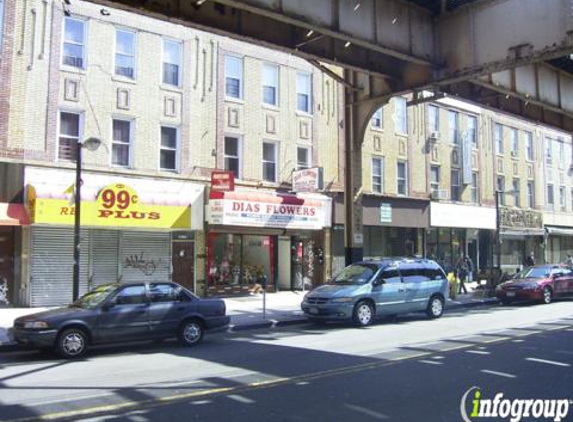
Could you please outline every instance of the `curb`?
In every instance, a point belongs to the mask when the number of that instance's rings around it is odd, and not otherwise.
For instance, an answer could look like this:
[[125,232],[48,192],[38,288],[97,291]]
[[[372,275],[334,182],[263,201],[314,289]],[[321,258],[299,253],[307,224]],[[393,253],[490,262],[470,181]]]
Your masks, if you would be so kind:
[[[310,322],[306,317],[302,316],[302,317],[283,320],[271,319],[266,321],[249,324],[242,324],[238,325],[234,324],[230,324],[227,328],[223,330],[229,333],[234,333],[259,329],[272,328],[304,324]],[[462,303],[453,303],[451,302],[445,306],[445,310],[451,309],[468,308],[483,306],[494,305],[499,303],[497,299],[493,299]],[[24,350],[28,350],[14,343],[6,343],[4,344],[0,344],[0,352],[4,353]]]

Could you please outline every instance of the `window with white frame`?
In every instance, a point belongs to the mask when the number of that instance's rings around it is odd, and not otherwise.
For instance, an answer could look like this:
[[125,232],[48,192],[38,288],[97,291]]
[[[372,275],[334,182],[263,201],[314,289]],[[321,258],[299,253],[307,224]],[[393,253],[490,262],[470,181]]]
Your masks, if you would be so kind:
[[499,199],[499,204],[502,205],[506,205],[505,192],[506,191],[505,186],[505,177],[503,176],[497,176],[497,188]]
[[531,132],[524,132],[525,143],[526,155],[526,159],[529,161],[533,161],[534,157],[533,137]]
[[452,202],[453,201],[460,201],[461,197],[460,180],[460,170],[458,169],[452,169],[451,172],[451,190],[450,194]]
[[449,111],[448,114],[449,126],[450,142],[453,144],[460,144],[459,129],[459,113],[455,111]]
[[297,110],[301,112],[307,113],[311,113],[311,101],[312,103],[311,90],[312,85],[311,82],[311,74],[302,72],[297,72],[296,77],[297,106]]
[[375,111],[371,119],[371,127],[375,129],[382,129],[383,125],[383,120],[382,107],[381,107]]
[[116,29],[116,37],[115,68],[115,74],[121,76],[133,79],[135,78],[135,32],[122,29]]
[[470,187],[471,201],[476,204],[479,203],[479,176],[477,172],[473,172],[472,175],[472,179]]
[[504,152],[503,131],[503,126],[499,124],[495,123],[494,128],[494,136],[495,152],[498,154],[503,154]]
[[77,149],[81,134],[81,128],[82,116],[80,113],[66,112],[61,111],[59,114],[59,133],[58,156],[58,160],[75,161],[77,156]]
[[263,142],[263,158],[262,162],[263,180],[270,182],[277,182],[277,144],[273,142]]
[[274,106],[278,106],[279,78],[279,66],[267,63],[264,63],[262,70],[262,85],[263,103],[269,105]]
[[562,138],[557,141],[558,146],[559,162],[559,167],[562,168],[565,166],[565,144]]
[[163,170],[174,171],[178,170],[179,154],[179,136],[177,128],[168,126],[161,126],[160,155],[160,169]]
[[434,192],[438,190],[440,185],[440,167],[438,166],[431,166],[430,171],[430,188],[432,192]]
[[0,57],[2,53],[3,29],[4,17],[4,0],[0,0]]
[[398,97],[394,99],[395,108],[395,112],[396,126],[395,131],[402,134],[408,134],[407,113],[407,100],[402,97]]
[[242,99],[243,95],[243,59],[239,57],[229,55],[225,55],[225,94],[227,98]]
[[311,167],[311,148],[306,146],[297,146],[297,170],[303,169],[307,169]]
[[512,187],[514,200],[514,205],[517,207],[521,207],[520,192],[520,180],[518,179],[513,179]]
[[85,69],[85,32],[86,22],[77,18],[66,17],[64,21],[63,53],[62,58],[62,64],[64,65],[81,69]]
[[181,59],[182,51],[181,43],[173,40],[163,39],[163,64],[162,62],[163,69],[162,80],[163,84],[179,87],[180,85],[181,66],[182,58]]
[[384,188],[383,184],[384,180],[383,171],[383,157],[372,157],[372,188],[373,192],[380,193],[384,193]]
[[473,116],[467,116],[467,125],[468,135],[471,142],[474,148],[477,148],[477,117]]
[[566,190],[565,186],[560,186],[559,191],[559,199],[560,209],[561,211],[565,211],[566,209]]
[[552,148],[553,140],[550,138],[546,137],[545,140],[545,156],[546,164],[550,166],[552,165],[553,155]]
[[571,210],[573,210],[573,189],[571,189],[570,193],[571,197],[570,195],[571,201]]
[[132,121],[128,120],[113,119],[112,142],[112,166],[130,167],[131,163],[131,150],[132,128]]
[[408,188],[407,167],[407,163],[400,160],[397,164],[397,194],[400,195],[404,195],[404,196],[408,194]]
[[233,171],[235,178],[241,178],[241,159],[240,138],[232,136],[225,136],[224,153],[224,165],[226,171]]
[[535,186],[533,181],[529,181],[527,184],[527,204],[528,208],[532,209],[535,208],[535,197],[534,186]]
[[437,106],[433,105],[428,105],[428,127],[430,132],[439,131],[439,109]]
[[550,211],[554,211],[555,200],[554,197],[554,185],[552,184],[548,184],[547,187],[547,209]]
[[511,128],[509,128],[510,139],[511,145],[511,156],[514,157],[518,157],[519,153],[518,133],[517,129]]

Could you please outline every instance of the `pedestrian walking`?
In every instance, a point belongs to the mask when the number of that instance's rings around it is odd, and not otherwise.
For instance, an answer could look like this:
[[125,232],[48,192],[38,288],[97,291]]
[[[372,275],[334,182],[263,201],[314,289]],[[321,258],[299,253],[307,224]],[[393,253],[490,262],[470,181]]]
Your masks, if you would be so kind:
[[465,282],[469,272],[468,260],[464,253],[462,254],[458,262],[457,267],[457,272],[459,280],[459,287],[458,294],[464,293],[467,294],[467,289],[465,285]]
[[526,257],[525,262],[525,266],[527,267],[531,267],[535,265],[535,262],[534,251],[530,252],[529,256]]

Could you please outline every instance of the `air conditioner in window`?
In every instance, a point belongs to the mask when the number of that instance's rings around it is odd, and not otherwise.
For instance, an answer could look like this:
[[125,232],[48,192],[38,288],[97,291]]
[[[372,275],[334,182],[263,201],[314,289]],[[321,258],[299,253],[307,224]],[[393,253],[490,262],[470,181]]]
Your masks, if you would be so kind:
[[448,193],[446,190],[442,189],[432,189],[431,194],[431,199],[436,200],[447,200],[448,198]]
[[438,131],[431,131],[429,135],[429,139],[433,141],[436,141],[440,139],[440,132]]

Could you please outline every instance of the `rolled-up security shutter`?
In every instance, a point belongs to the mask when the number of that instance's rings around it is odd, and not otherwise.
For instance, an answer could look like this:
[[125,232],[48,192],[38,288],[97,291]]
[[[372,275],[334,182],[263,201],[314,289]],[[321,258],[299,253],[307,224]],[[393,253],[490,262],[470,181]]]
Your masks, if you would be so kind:
[[143,281],[170,281],[171,257],[171,236],[169,232],[160,233],[148,232],[136,232],[124,231],[121,235],[121,258],[122,282]]
[[92,244],[91,257],[92,273],[90,288],[94,288],[100,285],[110,283],[114,283],[118,281],[119,247],[119,242],[120,232],[116,230],[106,230],[94,229],[92,232]]
[[[32,227],[30,266],[31,306],[38,307],[56,306],[67,304],[72,301],[73,283],[73,245],[74,235],[73,228]],[[81,232],[80,257],[80,295],[87,291],[88,248],[89,230],[84,228]]]

